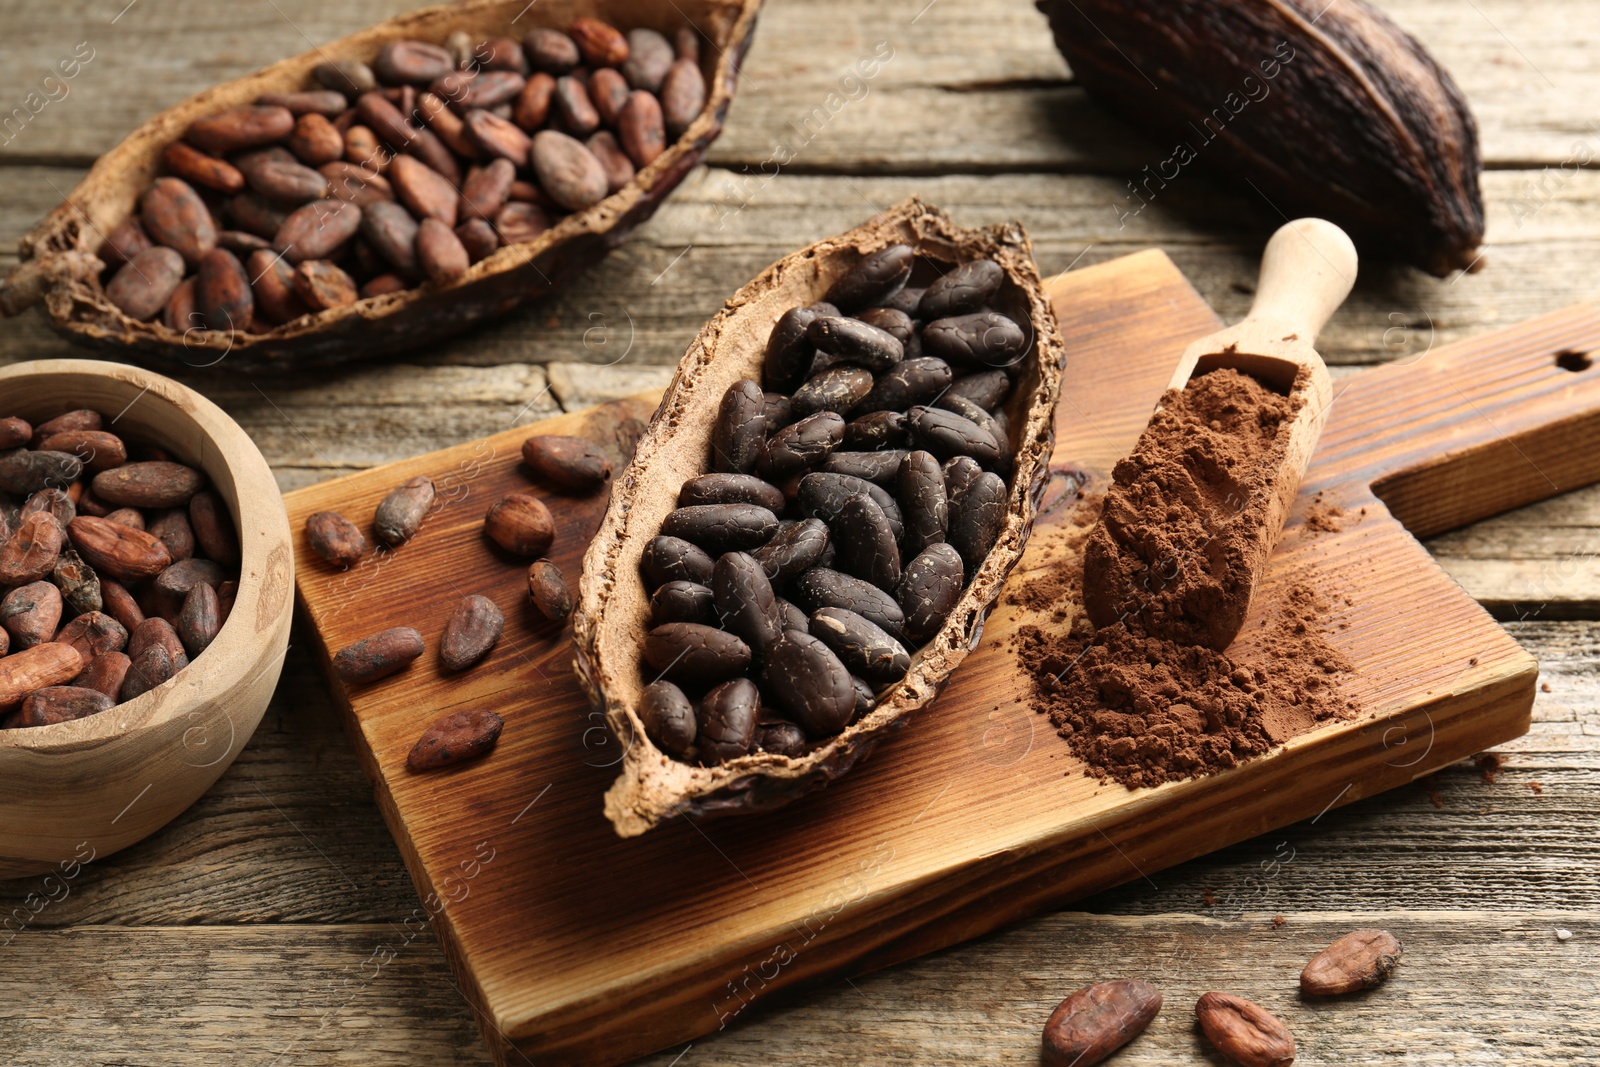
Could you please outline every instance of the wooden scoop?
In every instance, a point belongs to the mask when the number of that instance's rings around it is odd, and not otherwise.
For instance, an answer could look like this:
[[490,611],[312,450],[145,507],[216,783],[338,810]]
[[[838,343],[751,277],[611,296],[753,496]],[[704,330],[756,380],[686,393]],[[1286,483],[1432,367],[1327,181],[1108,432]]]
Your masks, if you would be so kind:
[[[1287,428],[1287,442],[1274,473],[1252,499],[1222,502],[1212,486],[1196,509],[1206,534],[1171,546],[1143,543],[1132,531],[1142,518],[1128,504],[1132,498],[1172,500],[1171,491],[1145,493],[1137,483],[1143,471],[1126,488],[1118,478],[1085,553],[1085,605],[1097,628],[1122,621],[1141,626],[1151,635],[1223,650],[1241,628],[1249,602],[1326,421],[1332,396],[1327,368],[1312,345],[1319,330],[1348,295],[1357,274],[1357,254],[1347,234],[1330,222],[1308,217],[1288,223],[1273,234],[1264,251],[1256,296],[1246,319],[1193,343],[1185,351],[1168,386],[1181,391],[1193,377],[1223,368],[1236,370],[1302,403]],[[1152,516],[1154,526],[1162,526],[1162,516]]]

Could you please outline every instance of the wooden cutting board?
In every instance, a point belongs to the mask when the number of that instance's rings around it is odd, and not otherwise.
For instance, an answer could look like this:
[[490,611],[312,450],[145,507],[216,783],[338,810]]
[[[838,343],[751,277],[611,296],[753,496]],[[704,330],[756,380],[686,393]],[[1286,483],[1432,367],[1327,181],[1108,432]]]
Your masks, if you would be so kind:
[[[423,899],[407,930],[431,919],[499,1063],[612,1064],[731,1025],[772,993],[796,983],[883,966],[964,940],[1028,915],[1409,781],[1526,731],[1537,664],[1435,565],[1412,535],[1428,535],[1600,479],[1600,374],[1584,354],[1600,347],[1600,312],[1581,306],[1336,383],[1338,401],[1245,634],[1299,581],[1310,581],[1339,604],[1325,636],[1357,669],[1339,680],[1362,714],[1297,737],[1267,756],[1213,777],[1136,792],[1090,780],[1045,719],[1030,712],[1008,637],[1031,616],[1004,600],[989,619],[983,641],[934,705],[842,782],[775,813],[701,824],[677,821],[635,840],[618,840],[600,811],[617,750],[573,678],[568,637],[527,608],[523,564],[495,553],[481,535],[482,514],[504,491],[529,488],[518,448],[530,431],[585,435],[623,456],[653,408],[653,396],[621,401],[289,494],[300,563],[297,589],[324,654],[392,624],[419,627],[430,650],[405,673],[351,693],[331,680],[386,819]],[[1185,344],[1220,323],[1165,255],[1149,251],[1058,277],[1052,287],[1069,358],[1055,454],[1061,499],[1048,503],[1018,576],[1060,563],[1075,471],[1097,484],[1134,443]],[[387,490],[419,472],[436,478],[443,504],[409,545],[340,574],[315,557],[302,538],[306,516],[330,508],[366,525]],[[490,705],[508,720],[497,750],[486,760],[426,776],[407,773],[404,758],[422,729],[446,709]],[[472,592],[491,596],[507,613],[507,635],[486,662],[462,676],[441,675],[436,642],[453,602]],[[554,557],[574,581],[604,497],[551,500],[561,524]],[[1316,494],[1345,513],[1333,530],[1308,530],[1305,511]]]

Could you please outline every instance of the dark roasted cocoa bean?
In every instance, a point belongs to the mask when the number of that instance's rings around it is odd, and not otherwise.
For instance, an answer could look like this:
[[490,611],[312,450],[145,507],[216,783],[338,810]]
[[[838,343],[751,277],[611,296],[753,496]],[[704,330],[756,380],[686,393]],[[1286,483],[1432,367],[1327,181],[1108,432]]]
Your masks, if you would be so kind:
[[768,653],[766,677],[777,701],[793,720],[811,736],[824,737],[839,733],[853,718],[856,700],[849,671],[828,646],[809,634],[791,630],[785,632]]
[[916,327],[914,321],[903,312],[896,309],[883,307],[865,308],[855,314],[855,318],[891,335],[901,344],[903,349],[913,344],[916,338]]
[[992,260],[980,259],[958,265],[928,286],[919,306],[919,315],[928,320],[938,320],[972,313],[981,310],[999,290],[1005,278],[1003,269]]
[[199,264],[195,292],[195,309],[206,328],[212,330],[250,332],[254,317],[254,297],[249,278],[237,257],[225,248],[214,248],[203,257]]
[[846,426],[843,444],[848,449],[866,451],[903,448],[909,441],[909,432],[904,412],[896,410],[876,410],[852,421]]
[[846,501],[831,526],[833,543],[837,546],[836,568],[891,592],[900,580],[901,564],[896,535],[882,509],[870,496],[859,494]]
[[987,432],[1000,448],[1002,460],[1009,455],[1010,442],[999,422],[987,411],[967,397],[947,391],[935,400],[934,406],[954,413],[970,421]]
[[554,29],[536,28],[524,37],[523,48],[531,65],[537,70],[554,75],[565,75],[580,63],[581,56],[576,42],[566,34]]
[[885,371],[904,359],[904,347],[900,341],[888,332],[868,323],[854,318],[821,316],[809,323],[806,333],[807,339],[820,351],[830,355],[841,361],[857,364],[875,372]]
[[881,628],[861,615],[843,608],[823,607],[813,614],[809,621],[809,633],[830,647],[851,672],[879,685],[885,685],[903,678],[910,666],[910,657],[903,646]]
[[355,525],[338,513],[330,511],[322,511],[312,515],[307,519],[305,527],[308,542],[317,555],[329,563],[341,567],[348,567],[359,561],[366,549],[366,539]]
[[470,595],[461,600],[453,610],[445,625],[439,648],[440,665],[447,671],[463,671],[479,662],[491,651],[504,632],[504,615],[493,601],[481,595]]
[[778,598],[778,606],[784,630],[798,630],[806,633],[809,628],[809,621],[806,613],[793,603],[783,598]]
[[797,416],[804,417],[822,411],[834,411],[842,415],[856,407],[873,389],[874,379],[870,371],[858,366],[842,365],[824,370],[810,378],[792,396],[793,411]]
[[681,538],[699,546],[714,557],[726,552],[747,551],[764,544],[777,531],[777,518],[771,510],[751,504],[718,504],[677,508],[666,517],[660,531],[664,536]]
[[294,270],[291,283],[295,294],[314,312],[347,306],[356,302],[360,295],[352,276],[333,263],[325,260],[308,260],[297,265]]
[[292,265],[308,260],[335,258],[336,254],[362,228],[363,210],[354,203],[339,199],[327,199],[305,204],[288,215],[272,240],[272,246]]
[[[456,227],[456,235],[467,251],[470,261],[475,264],[493,254],[500,246],[500,238],[492,224],[482,219],[471,219]],[[362,296],[370,295],[364,287]]]
[[408,754],[407,765],[412,772],[423,772],[480,758],[492,750],[502,731],[505,720],[491,710],[476,708],[452,712],[440,718],[428,727]]
[[215,639],[220,630],[222,623],[219,598],[215,589],[209,585],[202,583],[192,587],[182,603],[176,628],[185,649],[191,660],[199,656]]
[[98,612],[104,607],[101,583],[96,573],[69,547],[60,552],[52,569],[50,579],[62,593],[63,600],[72,611],[82,614]]
[[802,608],[813,613],[825,607],[847,608],[866,618],[893,636],[901,634],[905,621],[904,613],[894,597],[869,583],[834,570],[818,566],[806,571],[794,583],[794,597]]
[[979,475],[958,497],[952,496],[949,520],[948,541],[962,557],[970,575],[979,568],[996,542],[1006,517],[1006,487],[1004,481],[992,473],[986,472]]
[[236,569],[240,564],[241,555],[238,537],[232,517],[220,497],[207,489],[196,493],[190,501],[188,510],[190,523],[196,542],[205,556],[226,568]]
[[387,175],[400,201],[408,207],[417,218],[433,217],[451,227],[456,224],[459,195],[455,187],[441,174],[409,156],[399,156],[392,162]]
[[807,417],[779,431],[768,440],[760,466],[764,466],[764,474],[770,480],[780,482],[808,468],[820,464],[844,439],[845,421],[837,412],[823,411]]
[[932,544],[907,564],[896,592],[896,598],[904,613],[904,631],[911,639],[919,643],[929,639],[938,632],[959,600],[963,586],[963,567],[961,557],[948,543]]
[[162,162],[171,173],[193,185],[209,188],[231,195],[241,192],[245,186],[245,176],[234,166],[180,141],[169,144],[162,154]]
[[465,247],[451,228],[435,218],[424,218],[419,227],[416,240],[417,261],[430,281],[439,286],[451,284],[465,274],[472,264]]
[[756,741],[758,751],[794,758],[799,758],[805,754],[807,743],[805,732],[796,724],[785,722],[758,725]]
[[617,134],[620,145],[636,167],[643,168],[651,164],[666,150],[666,125],[660,101],[652,94],[643,90],[634,90],[629,96],[618,117]]
[[468,135],[479,148],[490,157],[505,158],[520,168],[529,163],[531,150],[535,142],[519,126],[486,110],[476,109],[466,113],[463,119]]
[[1113,980],[1099,983],[1080,989],[1061,1002],[1048,1019],[1043,1032],[1043,1063],[1048,1067],[1086,1067],[1100,1062],[1144,1031],[1159,1012],[1163,997],[1153,986],[1137,980]]
[[376,509],[373,528],[379,540],[392,547],[397,547],[414,537],[434,503],[436,493],[433,481],[425,476],[417,476],[408,480],[389,494]]
[[100,500],[119,506],[143,508],[164,508],[185,505],[204,484],[204,475],[193,468],[169,461],[147,461],[130,463],[96,474],[93,483],[94,492]]
[[808,337],[808,329],[811,323],[820,317],[818,313],[808,308],[792,308],[780,316],[769,336],[763,362],[763,382],[768,389],[787,394],[792,392],[806,379],[815,357],[815,348]]
[[783,632],[782,620],[771,585],[761,563],[746,552],[728,552],[719,557],[714,566],[711,584],[720,625],[743,639],[750,647],[758,660],[764,657]]
[[589,137],[585,142],[586,147],[600,163],[607,177],[608,191],[615,192],[628,184],[636,173],[634,165],[609,130],[600,130]]
[[108,267],[115,268],[127,262],[139,253],[154,246],[137,216],[130,216],[111,230],[97,254]]
[[761,696],[754,682],[746,678],[736,678],[713,688],[702,700],[697,720],[698,751],[702,762],[709,765],[720,763],[749,754],[754,746]]
[[357,97],[376,88],[377,82],[373,70],[365,63],[353,58],[319,63],[311,70],[314,80],[327,89],[338,92],[349,98]]
[[835,452],[829,455],[823,466],[823,472],[845,474],[878,484],[889,490],[895,486],[901,464],[907,454],[903,449],[872,452]]
[[255,193],[246,192],[229,200],[225,207],[225,214],[240,229],[267,240],[273,239],[286,221],[288,213],[271,204]]
[[817,472],[805,476],[800,482],[798,496],[799,510],[802,515],[821,519],[832,527],[847,502],[854,496],[865,495],[871,498],[882,510],[896,541],[904,533],[903,518],[897,503],[885,489],[863,479],[844,474]]
[[646,28],[635,28],[626,34],[629,51],[628,58],[620,69],[631,88],[658,93],[675,57],[671,43],[657,31]]
[[1227,993],[1207,992],[1197,1000],[1196,1013],[1201,1028],[1219,1053],[1243,1067],[1287,1067],[1295,1058],[1296,1048],[1291,1032],[1280,1020],[1253,1002]]
[[713,473],[690,479],[682,485],[678,498],[678,505],[682,507],[717,504],[754,504],[776,513],[782,511],[786,501],[782,491],[764,480],[751,475],[727,473]]
[[949,520],[947,495],[943,471],[936,458],[930,453],[919,450],[906,453],[898,468],[896,479],[896,492],[905,525],[904,550],[907,557],[913,557],[932,545],[945,540]]
[[751,379],[741,379],[730,386],[722,399],[712,433],[711,466],[714,472],[733,473],[750,473],[760,460],[765,434],[765,423],[763,418],[764,398],[761,388]]
[[673,581],[665,584],[653,594],[651,599],[652,611],[651,615],[653,626],[673,622],[683,622],[714,626],[718,623],[717,611],[712,590],[707,586],[685,581]]
[[672,581],[686,581],[708,586],[714,565],[710,556],[697,546],[681,538],[657,535],[646,546],[641,557],[641,570],[649,588],[653,591]]
[[782,394],[768,391],[764,393],[762,414],[765,421],[765,429],[768,434],[772,434],[794,422],[794,415],[790,398]]
[[116,703],[111,698],[94,689],[74,686],[51,686],[36,691],[25,698],[21,707],[19,724],[23,727],[37,727],[75,720],[108,710]]
[[1335,996],[1375,987],[1387,979],[1397,967],[1401,957],[1401,943],[1386,930],[1364,929],[1342,936],[1311,960],[1302,971],[1300,981],[1301,991],[1310,996]]
[[968,419],[941,408],[917,406],[908,410],[908,422],[913,442],[920,448],[930,452],[941,459],[948,459],[958,455],[968,456],[985,465],[997,462],[1002,456],[1001,445],[991,432]]
[[9,635],[11,647],[18,650],[28,649],[53,639],[61,619],[64,605],[60,592],[51,582],[39,580],[11,589],[0,601],[0,625]]
[[545,555],[554,539],[555,530],[553,518],[543,501],[529,493],[511,493],[497,501],[486,513],[484,527],[486,535],[507,552],[524,557],[537,557]]
[[612,476],[611,462],[588,441],[577,437],[554,435],[536,435],[525,440],[522,446],[522,458],[540,481],[567,492],[588,493],[598,490]]
[[676,59],[664,79],[659,96],[668,136],[675,139],[681,136],[706,107],[707,89],[704,76],[697,62]]
[[362,639],[338,651],[333,658],[333,668],[340,679],[350,685],[365,684],[391,675],[403,669],[420,656],[424,650],[424,639],[417,630],[407,627],[393,627]]
[[218,156],[280,141],[289,135],[294,126],[294,116],[287,108],[273,106],[243,106],[229,109],[198,119],[191,124],[183,138],[202,151]]
[[484,166],[473,169],[468,175],[462,187],[458,212],[460,218],[490,220],[506,204],[515,175],[515,167],[508,159],[498,158]]
[[585,63],[591,67],[618,67],[629,59],[629,43],[621,32],[607,23],[593,17],[579,17],[568,27],[568,35],[574,40]]
[[542,559],[534,562],[529,568],[528,582],[531,601],[545,618],[556,623],[564,622],[571,614],[574,606],[574,599],[570,588],[558,566],[552,560]]
[[771,581],[781,584],[787,582],[816,564],[831,541],[828,526],[818,518],[808,518],[781,528],[767,543],[756,549],[752,554]]
[[387,43],[380,48],[372,63],[372,71],[382,83],[390,85],[427,85],[454,68],[454,60],[448,51],[440,46],[413,40],[401,40]]
[[143,321],[151,319],[164,308],[183,279],[185,263],[180,253],[169,247],[153,247],[139,253],[116,271],[105,290],[106,298],[131,318]]
[[832,285],[824,299],[847,312],[882,303],[903,288],[910,276],[915,259],[914,251],[909,245],[895,244],[867,255]]
[[606,174],[600,163],[581,142],[562,132],[546,129],[535,135],[532,142],[531,165],[540,186],[558,205],[573,211],[582,210],[605,199],[608,188]]
[[131,663],[130,659],[122,652],[108,652],[89,661],[80,674],[72,680],[73,686],[96,690],[115,702],[119,696]]
[[957,456],[945,462],[942,467],[945,479],[947,498],[953,511],[962,496],[983,472],[976,462],[969,456]]
[[920,310],[920,302],[926,290],[922,288],[907,286],[896,293],[880,302],[879,306],[901,312],[914,320],[922,318]]
[[697,734],[696,712],[692,704],[677,686],[665,681],[657,681],[646,687],[641,693],[638,714],[647,736],[659,749],[684,759],[695,744]]
[[557,79],[553,100],[556,113],[563,128],[575,137],[586,137],[600,127],[602,120],[599,112],[592,101],[583,81],[573,75]]
[[130,666],[125,674],[118,702],[128,702],[160,686],[173,677],[180,668],[175,665],[167,648],[159,644],[152,644],[143,648],[138,656],[130,656]]
[[991,311],[939,319],[928,323],[921,335],[924,349],[928,354],[962,366],[983,367],[1003,367],[1015,365],[1025,357],[1029,347],[1028,339],[1020,326],[1008,317]]
[[712,684],[742,673],[749,668],[752,656],[750,647],[733,634],[711,627],[688,623],[669,623],[652,628],[643,646],[646,662],[668,680],[696,684]]
[[992,412],[1006,400],[1011,390],[1011,380],[1005,371],[999,369],[972,373],[955,378],[951,384],[947,395],[956,395],[964,397],[986,411]]
[[[45,488],[63,488],[75,481],[82,472],[84,464],[78,456],[65,452],[40,450],[30,451],[19,449],[0,454],[0,490],[19,495],[31,495]],[[43,431],[35,430],[36,437]]]
[[879,411],[902,412],[911,407],[931,401],[949,387],[953,377],[951,369],[943,360],[931,357],[915,357],[896,364],[878,378],[872,390],[858,405],[855,411],[863,415]]

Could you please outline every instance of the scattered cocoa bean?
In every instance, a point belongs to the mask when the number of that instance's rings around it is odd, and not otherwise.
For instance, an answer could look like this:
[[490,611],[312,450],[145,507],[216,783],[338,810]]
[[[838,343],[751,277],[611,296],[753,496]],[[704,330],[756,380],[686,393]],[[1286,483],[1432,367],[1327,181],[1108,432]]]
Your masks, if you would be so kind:
[[1295,1057],[1296,1047],[1292,1034],[1280,1020],[1253,1002],[1227,993],[1207,992],[1196,1003],[1196,1014],[1201,1028],[1219,1053],[1243,1067],[1287,1067]]
[[1386,980],[1400,963],[1401,945],[1398,939],[1385,930],[1363,929],[1342,936],[1307,963],[1301,974],[1300,985],[1304,993],[1315,996],[1334,996],[1374,987]]
[[416,630],[408,627],[393,627],[362,639],[338,651],[333,658],[333,668],[340,679],[350,685],[366,684],[389,676],[403,669],[420,656],[424,650],[423,636]]
[[502,498],[491,506],[485,517],[485,533],[500,547],[513,554],[528,557],[542,556],[547,552],[554,538],[554,520],[545,504],[537,497],[524,493],[512,493]]
[[574,605],[572,593],[558,566],[548,559],[540,559],[531,564],[528,573],[528,584],[532,603],[550,621],[559,623],[564,621],[571,615]]
[[366,540],[355,525],[336,512],[323,511],[311,515],[307,520],[305,528],[309,544],[320,557],[329,563],[341,567],[348,567],[359,561],[366,549]]
[[1114,980],[1097,983],[1080,989],[1061,1002],[1048,1018],[1043,1035],[1043,1062],[1049,1067],[1087,1067],[1100,1062],[1143,1032],[1159,1012],[1162,1005],[1162,995],[1152,985],[1136,980]]
[[522,456],[529,467],[540,480],[556,488],[570,492],[594,492],[612,476],[611,462],[589,442],[581,438],[555,435],[537,435],[529,438],[522,444]]
[[504,719],[488,709],[467,709],[450,713],[440,718],[425,731],[407,756],[407,766],[414,772],[423,772],[482,757],[493,749],[503,729]]
[[415,536],[435,500],[435,485],[427,476],[418,476],[410,479],[391,492],[378,506],[374,520],[374,528],[379,540],[392,547],[397,547]]
[[481,595],[471,595],[461,600],[453,610],[445,626],[440,646],[440,662],[444,669],[451,671],[464,671],[486,657],[504,633],[504,615],[493,601]]

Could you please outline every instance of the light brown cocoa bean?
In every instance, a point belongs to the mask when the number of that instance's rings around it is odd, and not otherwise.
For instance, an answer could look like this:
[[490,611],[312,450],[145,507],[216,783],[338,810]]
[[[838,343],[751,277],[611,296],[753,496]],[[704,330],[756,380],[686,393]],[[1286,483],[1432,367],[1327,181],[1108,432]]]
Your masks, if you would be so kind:
[[59,590],[50,582],[40,580],[16,587],[0,598],[0,625],[9,634],[11,647],[18,650],[28,649],[53,639],[61,619],[64,606]]
[[126,463],[128,450],[120,438],[104,431],[62,431],[45,439],[41,446],[44,450],[64,452],[75,455],[84,462],[84,469],[92,474]]
[[1296,1048],[1292,1034],[1280,1020],[1253,1002],[1227,993],[1207,992],[1196,1003],[1196,1012],[1201,1028],[1219,1053],[1244,1067],[1287,1067],[1294,1059]]
[[692,24],[678,27],[674,35],[674,48],[677,59],[690,61],[698,64],[700,56],[700,32]]
[[366,684],[394,674],[403,669],[420,656],[424,650],[424,639],[417,630],[407,627],[396,627],[382,631],[360,640],[338,651],[333,658],[333,669],[341,680],[350,685]]
[[471,265],[468,252],[451,227],[432,217],[421,220],[416,239],[416,254],[419,265],[433,284],[442,286],[450,284],[465,274]]
[[257,106],[283,107],[296,117],[314,114],[331,119],[336,118],[348,109],[348,100],[344,93],[331,90],[308,90],[295,92],[275,92],[262,94],[256,101]]
[[619,113],[617,135],[621,146],[637,168],[644,168],[660,156],[665,149],[666,141],[665,121],[659,100],[652,94],[643,90],[634,90]]
[[185,270],[184,259],[180,253],[169,247],[153,247],[139,253],[116,271],[105,290],[107,299],[131,318],[143,321],[151,319],[165,307],[182,281]]
[[638,28],[628,31],[629,58],[622,66],[622,72],[631,87],[655,93],[659,91],[662,83],[675,57],[671,43],[659,32],[646,28]]
[[598,19],[586,16],[575,19],[568,29],[568,34],[576,44],[584,62],[591,67],[620,67],[629,57],[628,41],[621,32],[609,24]]
[[121,652],[127,647],[130,636],[129,631],[107,613],[97,611],[82,614],[60,629],[53,640],[73,646],[87,663],[100,656],[114,652]]
[[188,663],[187,655],[174,626],[164,618],[149,617],[131,634],[125,651],[135,663],[139,663],[145,652],[152,647],[160,647],[165,651],[174,671],[183,669]]
[[83,668],[83,660],[77,650],[68,645],[50,642],[0,658],[0,710],[7,710],[17,707],[28,694],[43,688],[65,684],[77,676]]
[[136,508],[122,507],[109,512],[103,517],[108,521],[140,531],[145,531],[145,520],[142,512]]
[[111,616],[131,633],[146,620],[144,614],[133,595],[119,582],[108,578],[103,578],[99,581],[104,612]]
[[51,515],[64,528],[76,514],[76,508],[71,495],[62,489],[48,487],[30,495],[18,512],[18,520],[36,512],[41,512]]
[[[526,79],[519,73],[512,71],[484,69],[475,74],[467,76],[453,93],[437,93],[461,111],[477,108],[492,109],[513,101],[525,87]],[[452,75],[435,84],[442,86]]]
[[610,68],[600,68],[591,75],[587,88],[588,97],[598,115],[600,122],[607,126],[614,126],[631,92],[631,88],[625,76],[617,70]]
[[365,299],[394,294],[407,290],[411,285],[397,274],[387,273],[376,276],[364,283],[359,290],[360,299]]
[[584,81],[577,76],[569,75],[557,80],[553,102],[561,128],[579,138],[586,137],[601,126],[601,117],[590,97]]
[[535,435],[525,440],[521,450],[524,461],[540,481],[567,492],[587,493],[596,491],[611,477],[612,469],[611,462],[588,441],[577,437],[554,435]]
[[468,134],[464,122],[442,97],[430,92],[419,95],[417,114],[426,127],[452,152],[467,160],[476,160],[482,158],[482,152]]
[[172,678],[179,668],[174,664],[167,649],[159,644],[151,644],[143,649],[139,655],[130,657],[130,664],[124,676],[119,696],[120,702],[128,702],[160,686]]
[[325,260],[309,260],[296,265],[291,283],[295,293],[313,312],[352,305],[359,297],[356,284],[349,274],[333,263]]
[[435,485],[427,476],[417,476],[410,479],[394,490],[378,505],[374,520],[374,528],[379,540],[392,547],[397,547],[415,536],[435,501]]
[[407,206],[417,218],[434,217],[449,226],[455,226],[458,193],[455,187],[441,175],[424,164],[408,156],[400,156],[393,161],[387,175],[399,200]]
[[455,607],[446,623],[441,640],[439,653],[441,666],[448,671],[463,671],[481,661],[493,648],[503,634],[505,620],[502,612],[492,600],[480,595],[472,595],[464,598]]
[[537,609],[550,621],[558,623],[564,622],[571,614],[574,606],[573,595],[559,567],[552,560],[540,559],[530,565],[528,576],[530,598]]
[[201,150],[217,156],[280,141],[292,131],[295,118],[287,108],[271,106],[244,106],[229,109],[201,118],[192,123],[185,135],[185,140]]
[[501,158],[494,160],[485,166],[474,168],[469,172],[462,186],[458,214],[461,219],[492,219],[508,200],[511,187],[516,175],[515,167],[509,160]]
[[61,527],[50,514],[37,513],[21,520],[9,539],[0,548],[0,586],[17,586],[40,580],[53,572],[65,540]]
[[555,532],[553,517],[543,501],[528,493],[512,493],[500,499],[486,513],[484,526],[486,535],[507,552],[524,557],[537,557],[545,554],[553,541]]
[[459,162],[440,138],[429,129],[419,129],[413,139],[406,147],[406,152],[439,174],[454,188],[459,186],[462,176]]
[[535,135],[532,143],[531,158],[532,168],[542,190],[561,206],[573,211],[583,210],[604,199],[608,189],[607,177],[599,162],[582,143],[567,134],[547,129]]
[[286,143],[288,148],[305,164],[312,167],[317,167],[342,158],[344,151],[344,138],[327,117],[311,111],[296,118],[294,128]]
[[185,649],[191,660],[199,656],[213,642],[221,628],[220,602],[216,590],[208,584],[200,583],[192,587],[184,599],[176,628]]
[[56,433],[71,430],[100,430],[104,428],[102,416],[98,412],[91,409],[76,409],[64,413],[34,427],[33,447],[37,448],[44,438]]
[[[77,456],[62,452],[39,450],[13,450],[0,455],[0,491],[21,495],[30,495],[42,489],[67,487],[81,475],[83,463]],[[35,439],[39,437],[40,431],[35,430]]]
[[125,263],[140,252],[153,246],[138,217],[130,216],[111,230],[101,248],[97,253],[107,266],[114,268]]
[[[379,92],[370,92],[360,97],[355,106],[363,124],[379,139],[395,150],[402,151],[414,140],[419,129],[407,119],[401,109]],[[347,154],[346,158],[359,163],[363,161],[349,156],[350,136],[358,127],[352,126],[346,135]]]
[[354,524],[336,512],[323,511],[311,515],[307,520],[305,528],[308,542],[313,550],[325,561],[341,568],[350,566],[359,561],[366,549],[365,538]]
[[1114,980],[1097,983],[1080,989],[1064,1000],[1052,1013],[1044,1028],[1042,1060],[1049,1067],[1087,1067],[1100,1062],[1144,1031],[1157,1015],[1162,1005],[1162,996],[1152,985],[1136,980]]
[[414,772],[423,772],[481,757],[492,750],[503,728],[503,718],[487,709],[467,709],[446,714],[427,729],[407,756],[407,766]]
[[1401,943],[1387,931],[1375,929],[1363,929],[1344,935],[1308,962],[1300,977],[1301,988],[1304,993],[1315,996],[1334,996],[1374,987],[1385,981],[1398,965],[1401,955]]
[[163,163],[172,174],[194,185],[207,187],[231,195],[242,191],[245,186],[245,177],[237,168],[225,161],[200,151],[190,145],[180,141],[169,144],[162,154]]
[[185,505],[204,484],[205,478],[200,471],[182,464],[168,461],[130,462],[95,475],[93,485],[96,496],[107,503],[128,507],[145,508],[165,508]]
[[532,133],[543,127],[548,117],[557,79],[548,73],[536,72],[530,76],[513,106],[513,121],[526,132]]
[[353,58],[318,63],[312,70],[313,80],[327,89],[338,92],[348,97],[354,97],[374,89],[377,84],[376,77],[368,64]]
[[[69,524],[68,534],[77,553],[99,573],[121,581],[137,581],[156,575],[172,562],[163,543],[146,533],[100,518],[80,515]],[[57,529],[52,519],[49,524],[52,530]]]
[[394,200],[392,185],[374,169],[368,169],[341,159],[321,166],[318,171],[329,181],[329,196],[349,202],[359,207],[364,207],[378,200]]
[[251,189],[269,200],[282,205],[296,205],[322,198],[328,191],[328,181],[316,170],[300,162],[286,150],[274,147],[243,155],[235,158]]
[[363,210],[354,203],[339,199],[316,200],[298,208],[287,217],[273,239],[273,248],[292,264],[298,264],[307,260],[335,258],[339,249],[357,234],[363,218]]
[[706,107],[706,84],[698,63],[682,59],[675,61],[665,77],[660,94],[661,106],[668,135],[676,140]]
[[559,76],[569,72],[580,63],[582,58],[575,40],[561,31],[547,28],[535,28],[524,37],[523,46],[530,63],[536,70]]
[[403,272],[415,272],[418,267],[415,251],[415,244],[418,224],[415,218],[400,204],[385,201],[369,205],[362,213],[361,234],[367,244],[392,266]]
[[114,702],[119,696],[131,663],[130,659],[122,652],[109,652],[94,658],[72,682],[74,686],[91,689],[106,695]]
[[391,155],[380,143],[376,132],[369,127],[362,125],[352,125],[344,134],[345,145],[344,160],[368,173],[379,174],[388,166]]
[[482,68],[488,70],[509,70],[526,75],[530,66],[519,42],[508,37],[488,38],[480,43],[474,49],[472,54]]
[[253,192],[246,192],[229,200],[225,207],[225,214],[240,229],[267,240],[274,237],[287,217],[287,212],[279,208]]
[[34,432],[30,423],[18,416],[0,418],[0,451],[13,449],[26,444],[33,438]]
[[24,727],[39,727],[79,719],[108,710],[116,704],[113,699],[92,688],[69,686],[51,686],[36,691],[25,698],[21,706],[20,725]]
[[293,290],[293,268],[281,255],[273,251],[263,250],[252,253],[247,263],[247,271],[252,280],[256,319],[271,325],[282,325],[308,313],[309,309]]
[[219,247],[211,250],[200,261],[195,290],[195,309],[206,328],[211,330],[248,332],[253,328],[254,312],[254,297],[249,278],[239,260],[232,252]]
[[487,156],[506,158],[519,168],[528,162],[530,143],[529,135],[514,123],[483,109],[475,109],[466,113],[463,118],[469,136]]

